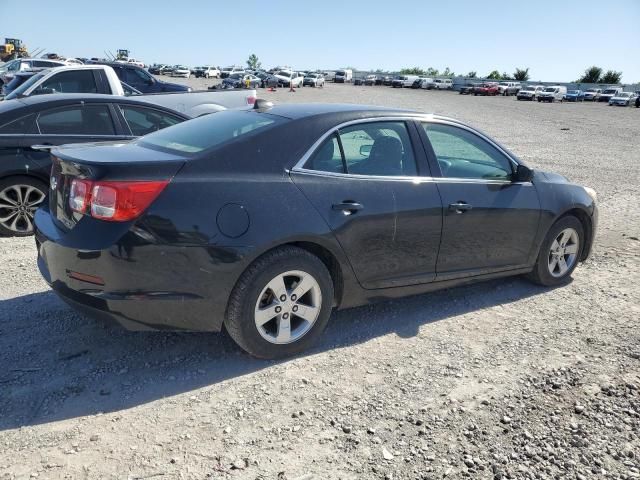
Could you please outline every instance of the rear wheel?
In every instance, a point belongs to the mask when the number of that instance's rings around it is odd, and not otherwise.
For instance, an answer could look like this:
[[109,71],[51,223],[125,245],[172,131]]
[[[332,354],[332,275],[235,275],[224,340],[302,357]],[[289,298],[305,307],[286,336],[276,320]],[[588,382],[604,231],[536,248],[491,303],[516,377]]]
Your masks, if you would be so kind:
[[45,198],[47,190],[47,186],[42,182],[34,178],[22,176],[12,177],[0,181],[0,235],[24,236],[33,234],[33,220],[35,212]]
[[321,260],[305,250],[295,247],[282,247],[266,254],[254,262],[242,275],[230,297],[225,325],[230,335],[238,345],[253,356],[271,359],[293,355],[308,348],[317,341],[328,323],[332,308],[334,296],[333,281],[327,269]]
[[550,229],[542,244],[534,269],[528,274],[528,278],[535,283],[546,286],[555,286],[566,282],[576,267],[581,256],[583,247],[584,230],[580,221],[575,216],[566,216],[557,221]]

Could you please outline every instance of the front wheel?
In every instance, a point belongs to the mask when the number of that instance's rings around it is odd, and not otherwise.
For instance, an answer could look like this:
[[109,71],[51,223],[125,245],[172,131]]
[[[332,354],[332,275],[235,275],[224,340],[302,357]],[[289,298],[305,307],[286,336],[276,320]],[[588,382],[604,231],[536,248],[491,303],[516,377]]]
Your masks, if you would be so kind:
[[334,297],[334,288],[332,278],[323,262],[318,258],[305,250],[296,247],[288,246],[276,249],[257,259],[242,275],[230,297],[225,325],[231,337],[240,347],[255,357],[270,359],[285,357],[301,352],[315,343],[325,329],[331,313]]
[[550,229],[540,248],[539,254],[533,269],[527,276],[533,282],[545,286],[554,286],[566,283],[576,267],[581,256],[584,242],[584,230],[580,221],[575,216],[566,216],[557,221]]

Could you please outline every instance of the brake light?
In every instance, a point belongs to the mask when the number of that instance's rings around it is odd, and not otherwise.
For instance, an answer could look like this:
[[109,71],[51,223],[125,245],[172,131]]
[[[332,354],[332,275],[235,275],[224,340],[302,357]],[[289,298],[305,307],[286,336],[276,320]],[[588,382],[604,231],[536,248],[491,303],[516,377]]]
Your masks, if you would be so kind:
[[247,96],[246,99],[247,105],[253,106],[255,103],[257,98],[254,96]]
[[71,194],[69,201],[71,209],[79,213],[89,213],[92,217],[103,220],[123,222],[132,220],[140,216],[165,188],[169,181],[102,181],[94,182],[87,180],[74,179],[72,183]]

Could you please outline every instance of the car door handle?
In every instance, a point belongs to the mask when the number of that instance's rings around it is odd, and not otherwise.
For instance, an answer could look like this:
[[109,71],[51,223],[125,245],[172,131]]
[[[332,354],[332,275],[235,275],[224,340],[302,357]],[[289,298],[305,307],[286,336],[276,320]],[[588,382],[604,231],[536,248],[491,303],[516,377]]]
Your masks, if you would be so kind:
[[453,203],[449,205],[449,210],[454,212],[457,214],[461,214],[473,208],[472,205],[462,201],[458,201],[460,202]]
[[350,215],[364,208],[362,204],[356,202],[350,201],[346,201],[339,203],[332,205],[332,209],[336,211],[342,211],[346,215]]

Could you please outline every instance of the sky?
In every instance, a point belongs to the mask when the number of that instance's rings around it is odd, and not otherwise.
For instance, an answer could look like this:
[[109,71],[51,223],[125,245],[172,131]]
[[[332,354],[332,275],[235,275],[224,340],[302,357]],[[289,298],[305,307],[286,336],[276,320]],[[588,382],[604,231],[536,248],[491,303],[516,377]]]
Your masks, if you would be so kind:
[[607,2],[569,0],[559,1],[405,0],[401,2],[370,0],[283,1],[279,0],[208,1],[200,0],[180,1],[117,0],[101,1],[59,0],[54,3],[37,0],[0,0],[0,37],[18,37],[32,49],[36,47],[70,57],[105,57],[104,50],[130,49],[130,56],[147,64],[158,63],[197,65],[244,65],[250,54],[255,53],[265,68],[287,64],[297,69],[333,69],[351,66],[361,70],[398,70],[404,67],[438,68],[441,72],[446,67],[459,74],[476,71],[480,77],[494,70],[511,73],[517,68],[529,68],[531,80],[554,81],[573,81],[592,65],[623,72],[623,83],[640,83],[640,0],[616,0],[615,8],[607,9]]

